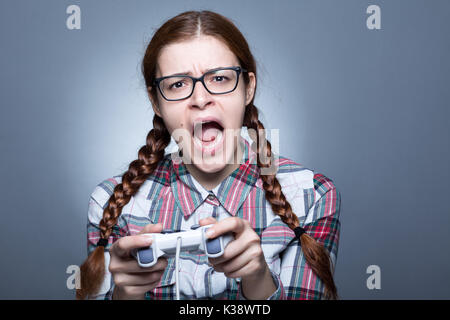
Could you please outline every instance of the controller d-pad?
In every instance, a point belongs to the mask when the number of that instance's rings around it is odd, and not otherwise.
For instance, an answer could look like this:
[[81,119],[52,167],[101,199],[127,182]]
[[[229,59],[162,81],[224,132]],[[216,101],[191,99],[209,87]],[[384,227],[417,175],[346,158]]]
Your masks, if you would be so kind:
[[206,249],[208,254],[217,254],[221,252],[220,238],[216,238],[214,239],[206,240]]
[[143,250],[139,251],[139,259],[142,264],[148,264],[153,262],[154,261],[153,250],[151,249],[146,249],[148,250]]

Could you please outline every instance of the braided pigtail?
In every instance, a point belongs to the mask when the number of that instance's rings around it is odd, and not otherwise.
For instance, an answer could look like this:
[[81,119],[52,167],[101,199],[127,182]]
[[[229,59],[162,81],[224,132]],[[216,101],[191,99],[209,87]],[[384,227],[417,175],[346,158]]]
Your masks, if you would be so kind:
[[[331,271],[331,262],[328,251],[319,243],[313,238],[305,233],[300,235],[301,248],[308,264],[316,275],[322,280],[325,286],[325,296],[330,299],[338,299],[337,291]],[[286,199],[281,189],[281,186],[274,174],[261,175],[266,198],[269,202],[273,211],[280,216],[281,220],[289,226],[293,230],[300,226],[299,220]],[[251,102],[247,107],[244,118],[244,126],[254,130],[249,130],[249,135],[256,142],[257,164],[260,168],[270,168],[272,164],[272,155],[270,142],[266,140],[263,125],[259,120],[257,107]],[[261,162],[260,155],[260,148],[266,148],[266,158],[268,161]]]
[[76,295],[77,299],[83,299],[98,292],[103,281],[105,274],[104,246],[107,242],[112,232],[112,229],[116,224],[124,206],[130,201],[131,197],[137,193],[140,187],[154,171],[158,164],[164,157],[164,150],[170,142],[170,135],[164,124],[163,120],[159,116],[155,115],[153,119],[153,128],[147,136],[146,145],[142,146],[138,153],[138,159],[131,162],[128,169],[122,176],[122,183],[116,185],[106,207],[103,212],[103,216],[99,224],[100,232],[100,239],[99,243],[95,249],[80,267],[81,279],[81,289],[78,289]]

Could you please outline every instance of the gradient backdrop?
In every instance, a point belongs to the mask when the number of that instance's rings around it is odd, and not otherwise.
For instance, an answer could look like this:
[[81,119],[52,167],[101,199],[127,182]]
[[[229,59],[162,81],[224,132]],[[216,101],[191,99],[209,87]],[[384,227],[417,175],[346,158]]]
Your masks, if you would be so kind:
[[[125,170],[145,141],[153,115],[139,67],[147,42],[163,21],[185,10],[198,9],[214,10],[232,19],[247,38],[259,68],[259,84],[255,103],[260,109],[266,128],[280,128],[280,153],[333,179],[342,195],[341,236],[335,277],[341,297],[345,299],[450,299],[450,211],[448,203],[450,188],[450,113],[449,109],[450,51],[450,1],[360,1],[199,1],[122,1],[2,0],[0,4],[0,91],[1,97],[0,138],[1,154],[0,179],[1,222],[0,299],[73,299],[74,291],[67,288],[67,266],[81,264],[86,255],[86,221],[89,196],[98,183]],[[73,3],[81,7],[81,30],[68,30],[66,8]],[[381,8],[381,30],[369,30],[366,25],[368,6],[373,4]],[[381,290],[368,290],[366,268],[375,264],[381,269]]]

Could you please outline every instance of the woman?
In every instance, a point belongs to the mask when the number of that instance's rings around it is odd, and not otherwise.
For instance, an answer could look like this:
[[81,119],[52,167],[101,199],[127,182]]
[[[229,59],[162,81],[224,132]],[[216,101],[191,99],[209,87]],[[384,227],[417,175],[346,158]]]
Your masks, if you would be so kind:
[[[92,193],[89,209],[88,241],[90,254],[81,268],[81,289],[77,291],[77,298],[136,299],[170,299],[174,297],[174,259],[161,257],[152,268],[141,268],[131,254],[133,250],[151,245],[151,239],[143,234],[161,232],[165,229],[188,230],[195,225],[212,224],[210,239],[231,232],[234,236],[221,257],[208,259],[205,255],[182,253],[178,285],[183,299],[311,299],[338,298],[333,278],[338,248],[340,195],[331,180],[283,157],[276,159],[265,136],[254,102],[257,81],[255,61],[242,34],[227,18],[209,11],[189,11],[170,19],[157,30],[149,44],[142,62],[142,70],[155,115],[153,121],[154,128],[149,132],[146,145],[140,149],[138,157],[124,174],[104,181]],[[177,143],[180,154],[164,155],[172,136]],[[243,127],[247,127],[253,142],[252,146],[240,134]]]

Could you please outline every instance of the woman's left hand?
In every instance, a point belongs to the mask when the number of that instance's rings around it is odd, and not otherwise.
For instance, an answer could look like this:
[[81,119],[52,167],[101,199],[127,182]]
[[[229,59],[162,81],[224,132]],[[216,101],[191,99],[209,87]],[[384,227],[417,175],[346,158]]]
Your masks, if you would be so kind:
[[[235,240],[230,242],[227,246],[222,256],[215,258],[209,258],[209,261],[215,270],[224,273],[226,277],[233,278],[241,278],[245,295],[249,299],[265,299],[273,293],[276,289],[262,250],[260,238],[253,229],[249,221],[236,217],[230,217],[218,222],[213,218],[208,218],[200,220],[200,225],[215,224],[205,234],[210,238],[215,238],[219,236],[230,232],[234,233]],[[212,231],[212,235],[208,233]]]

